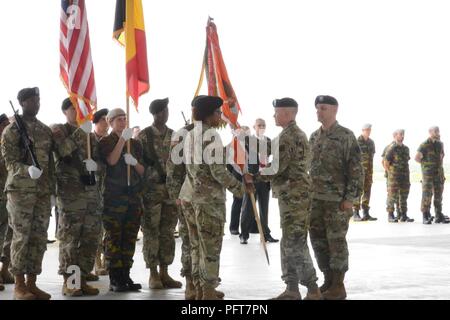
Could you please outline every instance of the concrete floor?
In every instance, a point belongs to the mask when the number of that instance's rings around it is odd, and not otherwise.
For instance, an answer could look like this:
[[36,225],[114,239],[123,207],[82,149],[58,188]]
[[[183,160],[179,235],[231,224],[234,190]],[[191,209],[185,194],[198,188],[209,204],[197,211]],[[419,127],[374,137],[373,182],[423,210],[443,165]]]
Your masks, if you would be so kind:
[[[450,225],[425,225],[421,224],[420,201],[421,191],[419,183],[412,185],[409,201],[409,216],[417,220],[413,223],[405,223],[391,224],[387,222],[385,210],[385,183],[381,181],[374,184],[373,193],[373,202],[371,214],[379,218],[376,222],[351,223],[348,236],[350,255],[350,270],[347,274],[346,283],[348,299],[374,300],[379,299],[450,299]],[[226,293],[226,299],[266,299],[277,295],[285,289],[281,280],[279,244],[267,244],[271,263],[268,267],[257,235],[251,235],[248,245],[240,245],[238,236],[231,236],[226,225],[221,262],[221,272],[222,284],[219,288]],[[101,294],[97,297],[76,299],[131,299],[135,300],[148,299],[169,300],[184,299],[184,290],[148,290],[148,272],[145,267],[141,252],[142,248],[142,240],[137,245],[134,265],[132,272],[133,279],[143,285],[143,290],[138,293],[112,294],[108,290],[109,277],[101,277],[100,281],[92,284],[101,289]],[[62,278],[57,275],[58,254],[57,243],[49,245],[44,260],[44,272],[38,279],[38,285],[51,293],[54,299],[66,299],[61,293]],[[276,200],[271,200],[270,226],[274,237],[279,238],[281,234]],[[178,238],[175,262],[170,268],[171,275],[179,279],[180,261],[180,241]],[[12,298],[13,286],[8,285],[6,291],[0,292],[0,300]],[[450,192],[444,192],[444,200],[450,198]],[[49,228],[50,239],[53,233],[54,225]],[[319,284],[323,282],[319,271]],[[301,288],[303,295],[306,288]]]

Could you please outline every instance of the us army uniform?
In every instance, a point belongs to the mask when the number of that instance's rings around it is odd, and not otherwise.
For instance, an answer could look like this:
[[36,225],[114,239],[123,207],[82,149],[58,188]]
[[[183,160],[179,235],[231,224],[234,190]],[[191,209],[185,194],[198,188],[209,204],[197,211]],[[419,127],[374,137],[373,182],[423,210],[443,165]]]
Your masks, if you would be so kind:
[[[13,235],[11,247],[11,257],[10,272],[16,277],[16,289],[31,299],[50,299],[50,296],[36,287],[36,276],[42,273],[42,262],[47,244],[47,232],[51,212],[50,197],[54,189],[54,166],[52,153],[55,147],[53,137],[50,128],[37,119],[29,120],[21,116],[29,137],[32,142],[37,159],[43,174],[36,180],[30,179],[29,168],[32,164],[30,156],[22,145],[19,132],[15,123],[8,125],[5,129],[2,136],[1,152],[5,162],[8,173],[5,189],[7,200],[7,208],[9,215],[9,223],[13,231]],[[34,88],[19,92],[19,102],[25,101],[34,96],[39,96],[38,88]],[[27,274],[27,282],[28,294],[23,285],[23,274]]]
[[[226,212],[225,204],[226,198],[225,188],[229,189],[232,193],[238,197],[242,197],[244,193],[244,189],[243,184],[236,179],[232,174],[227,171],[224,162],[218,163],[207,164],[203,160],[200,165],[194,163],[194,135],[203,134],[210,129],[210,134],[215,133],[215,141],[203,141],[202,152],[206,147],[209,150],[223,150],[223,145],[217,132],[212,128],[203,122],[199,122],[195,124],[196,128],[188,134],[184,151],[189,151],[187,169],[187,173],[192,182],[192,206],[194,210],[197,231],[189,229],[192,247],[198,240],[199,248],[199,283],[200,287],[203,292],[203,299],[215,299],[217,296],[214,289],[219,285],[219,278],[220,256],[222,245]],[[207,96],[205,104],[206,107],[210,106],[209,100],[215,101]],[[192,263],[194,268],[196,257],[192,255]],[[193,214],[186,213],[188,217]],[[201,124],[202,130],[198,129]],[[195,139],[200,139],[199,135]],[[221,102],[217,108],[223,103]]]
[[408,164],[410,157],[409,149],[405,144],[400,145],[394,142],[386,151],[385,160],[389,163],[388,178],[388,188],[387,211],[390,217],[394,211],[394,206],[397,200],[399,201],[399,213],[401,221],[407,221],[407,201],[410,189],[409,164]]
[[434,141],[430,138],[429,138],[419,146],[418,150],[423,156],[421,161],[422,179],[422,192],[421,211],[428,216],[431,216],[430,211],[432,199],[434,195],[434,205],[436,221],[445,221],[442,212],[442,197],[445,179],[443,166],[444,148],[443,143],[438,140]]
[[[324,295],[336,285],[336,287],[343,287],[343,282],[345,275],[349,268],[348,259],[349,255],[346,237],[349,225],[349,220],[352,214],[351,210],[341,211],[340,202],[347,201],[353,203],[360,197],[363,180],[363,169],[361,163],[361,153],[355,136],[352,131],[335,122],[328,130],[319,129],[310,136],[310,144],[312,153],[310,173],[312,179],[313,193],[310,234],[311,241],[319,268],[325,274],[325,283],[322,288]],[[323,100],[330,104],[337,105],[337,100],[319,96],[316,100],[316,105]]]
[[[83,162],[87,157],[87,134],[81,129],[68,123],[58,126],[64,134],[63,140],[57,142],[57,149],[55,154],[57,185],[57,206],[60,211],[58,237],[60,241],[59,250],[59,274],[67,275],[68,266],[75,265],[80,267],[82,279],[86,277],[93,268],[99,240],[101,233],[101,216],[98,211],[99,191],[94,178],[96,174],[87,172]],[[91,153],[94,161],[98,159],[98,153],[97,142],[94,135],[90,134]]]
[[361,150],[361,163],[363,167],[364,180],[363,191],[362,195],[354,204],[354,210],[358,210],[363,209],[364,213],[368,212],[370,208],[369,203],[370,203],[371,189],[373,181],[373,162],[375,151],[375,146],[374,141],[370,138],[366,141],[362,135],[356,139]]

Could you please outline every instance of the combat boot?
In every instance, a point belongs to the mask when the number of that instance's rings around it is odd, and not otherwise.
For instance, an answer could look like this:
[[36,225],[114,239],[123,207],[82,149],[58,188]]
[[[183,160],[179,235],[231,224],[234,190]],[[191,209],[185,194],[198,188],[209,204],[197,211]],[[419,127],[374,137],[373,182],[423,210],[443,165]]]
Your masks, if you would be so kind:
[[323,300],[323,298],[322,294],[320,290],[316,284],[315,284],[312,286],[308,287],[308,289],[306,297],[305,296],[304,300]]
[[195,300],[196,296],[196,292],[192,279],[192,277],[188,276],[186,276],[186,283],[185,296],[185,300]]
[[430,216],[431,216],[430,212],[428,210],[427,212],[423,212],[423,224],[428,224],[428,225],[432,223]]
[[364,209],[363,210],[363,216],[361,220],[364,221],[375,221],[378,219],[373,217],[369,215],[369,210],[370,209],[366,208]]
[[117,268],[115,268],[109,270],[110,284],[110,291],[117,292],[124,292],[128,291],[128,288],[126,284],[123,279],[122,270]]
[[15,300],[36,300],[37,297],[32,293],[29,290],[25,283],[25,277],[22,273],[22,275],[16,275],[15,278],[14,299]]
[[27,274],[27,279],[26,284],[29,291],[34,295],[35,295],[37,300],[49,300],[51,299],[51,295],[38,288],[36,285],[37,276],[34,274]]
[[62,290],[62,294],[65,296],[74,297],[78,297],[83,295],[83,291],[79,288],[75,288],[71,289],[67,286],[67,281],[69,277],[69,275],[64,274],[63,277],[64,277],[64,281]]
[[353,211],[353,221],[357,222],[362,221],[362,220],[359,214],[359,210],[355,209]]
[[223,300],[223,298],[219,298],[217,294],[217,291],[213,288],[203,288],[203,295],[201,300]]
[[99,276],[95,275],[97,274],[90,273],[88,274],[87,274],[85,279],[87,280],[85,281],[92,282],[99,281]]
[[388,215],[388,222],[393,223],[397,223],[398,221],[399,220],[395,217],[394,216],[393,212],[389,212]]
[[150,268],[149,287],[151,289],[163,289],[164,287],[161,281],[161,279],[156,267],[152,267]]
[[81,279],[81,290],[83,295],[91,296],[95,296],[99,294],[99,289],[98,289],[87,284],[87,282],[85,278],[83,276]]
[[332,275],[331,271],[325,271],[324,274],[324,282],[322,286],[320,288],[321,293],[325,292],[331,286],[332,282]]
[[142,289],[142,288],[141,284],[137,283],[134,283],[130,276],[130,268],[123,268],[122,271],[124,280],[130,292],[131,291],[138,291]]
[[292,291],[291,291],[287,289],[285,291],[278,296],[274,298],[270,299],[271,300],[302,300],[300,292]]
[[0,272],[0,276],[3,280],[3,284],[14,284],[14,278],[10,272],[8,270],[9,265],[9,261],[5,260],[2,263],[2,267]]
[[330,288],[326,291],[323,294],[323,298],[326,300],[343,300],[347,297],[346,292],[344,284],[344,281],[345,273],[341,272],[333,272],[332,284]]
[[401,218],[400,221],[403,222],[414,222],[414,219],[408,217],[406,212],[402,212],[401,214]]
[[442,213],[438,212],[436,214],[435,223],[441,223],[446,224],[450,222]]
[[170,277],[168,273],[168,266],[165,266],[161,265],[159,269],[160,269],[160,276],[161,282],[165,289],[166,288],[180,288],[182,287],[182,283],[179,281],[177,281]]

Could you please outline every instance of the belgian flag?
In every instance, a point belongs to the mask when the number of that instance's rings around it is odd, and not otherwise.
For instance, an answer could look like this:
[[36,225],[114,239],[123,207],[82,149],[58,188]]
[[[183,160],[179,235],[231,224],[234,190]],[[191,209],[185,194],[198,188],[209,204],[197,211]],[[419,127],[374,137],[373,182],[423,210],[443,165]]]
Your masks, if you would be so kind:
[[126,53],[126,73],[127,95],[131,97],[136,107],[138,107],[139,96],[149,91],[150,87],[147,57],[146,37],[142,1],[140,0],[116,0],[116,7],[113,36],[119,43],[125,47]]

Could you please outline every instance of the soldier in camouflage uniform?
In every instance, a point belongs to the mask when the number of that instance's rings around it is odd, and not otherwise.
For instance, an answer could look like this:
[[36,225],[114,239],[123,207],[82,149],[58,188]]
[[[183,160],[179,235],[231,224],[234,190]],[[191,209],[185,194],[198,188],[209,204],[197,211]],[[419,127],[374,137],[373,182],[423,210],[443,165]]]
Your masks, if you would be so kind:
[[346,237],[352,212],[353,203],[360,197],[363,184],[363,169],[361,163],[361,152],[353,132],[339,124],[336,120],[336,116],[338,109],[338,103],[336,99],[330,96],[317,96],[315,103],[318,119],[322,124],[321,128],[314,132],[310,138],[310,143],[312,154],[310,173],[312,179],[313,193],[310,234],[311,241],[319,268],[324,273],[325,282],[321,289],[324,298],[330,300],[347,298],[344,283],[345,274],[348,270],[348,258],[349,254]]
[[[358,137],[357,141],[359,146],[361,150],[361,154],[362,164],[364,172],[364,181],[363,192],[361,198],[357,200],[354,204],[353,210],[353,221],[374,221],[378,219],[370,216],[369,211],[370,207],[369,207],[372,183],[373,183],[373,162],[375,151],[375,146],[374,141],[370,139],[371,129],[371,124],[365,124],[362,129],[362,134]],[[361,218],[359,214],[359,211],[362,206],[363,212],[363,217]]]
[[[107,116],[107,120],[112,129],[111,133],[100,140],[99,145],[100,158],[106,165],[105,187],[103,195],[104,205],[102,220],[105,231],[105,254],[106,266],[109,272],[110,282],[110,290],[116,292],[141,290],[141,285],[134,283],[130,276],[130,271],[133,264],[133,258],[135,251],[136,241],[143,209],[142,200],[142,178],[144,174],[142,144],[137,140],[132,139],[133,130],[127,127],[127,118],[125,112],[121,109],[112,109]],[[127,153],[126,143],[130,141],[130,153]],[[130,165],[130,175],[128,176],[127,170]]]
[[[188,178],[191,183],[192,189],[190,197],[194,212],[187,214],[189,220],[195,217],[195,230],[191,226],[191,221],[188,225],[192,247],[198,247],[198,255],[192,254],[192,261],[193,271],[198,264],[198,280],[194,278],[198,298],[202,295],[202,300],[213,300],[220,299],[215,289],[219,284],[220,253],[221,253],[226,212],[225,207],[226,196],[225,188],[229,189],[235,196],[242,197],[245,191],[243,184],[236,179],[226,168],[222,141],[215,128],[221,123],[221,113],[220,108],[224,101],[218,97],[206,96],[197,96],[192,102],[195,127],[187,136],[184,148]],[[246,174],[243,178],[248,184],[252,184],[252,177]],[[255,191],[251,186],[247,187],[249,192]]]
[[[391,143],[385,147],[381,156],[382,160],[382,165],[385,170],[384,169],[385,173],[384,176],[386,179],[386,189],[388,186],[388,171],[385,161],[385,156],[387,151],[390,147],[391,145],[395,143],[396,142],[393,142]],[[389,217],[387,221],[396,223],[400,217],[400,211],[399,194],[397,198],[395,201],[394,205],[397,213],[397,218],[393,213],[392,217]],[[386,206],[388,202],[386,200]]]
[[[51,296],[36,287],[36,278],[42,271],[42,263],[47,243],[47,232],[51,212],[50,203],[50,196],[54,191],[54,166],[52,153],[55,147],[51,129],[36,118],[40,107],[40,98],[38,88],[26,88],[19,92],[18,99],[23,111],[21,118],[31,141],[40,169],[32,164],[30,153],[23,146],[17,125],[13,122],[3,131],[1,149],[8,173],[5,189],[7,197],[7,208],[9,215],[9,223],[13,230],[13,237],[11,247],[11,258],[10,271],[15,277],[14,298],[20,300],[49,300]],[[27,278],[25,283],[25,274]]]
[[[181,282],[173,280],[168,273],[168,266],[173,263],[175,252],[175,242],[174,233],[178,220],[178,214],[174,199],[170,199],[166,185],[166,164],[170,154],[171,141],[173,130],[166,126],[169,114],[168,107],[169,99],[167,99],[156,100],[151,103],[149,109],[154,118],[154,122],[152,126],[146,128],[139,133],[138,140],[142,141],[144,156],[144,164],[146,168],[145,176],[144,213],[142,224],[144,236],[143,253],[147,268],[150,268],[149,287],[152,289],[175,288],[182,288]],[[159,273],[156,267],[159,266]]]
[[407,216],[407,203],[410,187],[410,179],[409,164],[408,164],[410,157],[409,148],[403,144],[404,136],[404,129],[399,129],[394,132],[394,142],[386,151],[384,162],[385,168],[388,172],[388,196],[387,203],[388,221],[396,222],[393,216],[395,202],[399,199],[399,208],[400,208],[398,220],[402,222],[411,222],[415,221]]
[[440,132],[439,127],[431,127],[429,130],[429,138],[419,146],[415,159],[419,163],[421,164],[422,174],[422,193],[421,210],[423,214],[423,224],[431,224],[432,220],[430,211],[432,199],[434,195],[435,223],[449,223],[450,221],[442,214],[442,196],[444,187],[445,179],[443,167],[444,149],[443,143],[440,140]]
[[[77,122],[77,113],[71,101],[69,97],[62,102],[62,110],[68,121],[64,124],[52,126],[52,130],[56,144],[56,151],[54,151],[57,187],[56,192],[58,209],[60,214],[58,231],[59,247],[59,258],[60,264],[58,273],[64,277],[62,293],[68,296],[99,295],[99,290],[88,285],[86,277],[93,268],[101,230],[101,216],[97,210],[99,194],[99,190],[95,180],[95,174],[97,170],[98,146],[95,135],[91,133],[92,125],[89,121],[84,122],[79,129]],[[81,273],[81,286],[77,289],[67,285],[67,281],[71,274],[67,269],[71,266],[79,266]],[[92,159],[88,158],[87,139],[89,134]]]
[[[8,270],[9,263],[10,259],[10,248],[12,237],[12,230],[8,223],[8,213],[6,207],[6,197],[3,191],[6,181],[7,176],[7,172],[4,161],[2,156],[0,154],[0,185],[2,189],[0,195],[0,262],[2,262],[2,265],[0,273],[0,291],[4,290],[3,284],[14,284],[14,279]],[[9,118],[4,114],[0,114],[0,137],[3,132],[4,128],[9,125]]]
[[[177,153],[175,148],[178,146],[182,146],[187,133],[193,129],[194,125],[191,124],[184,127],[174,134],[172,138],[171,153],[166,165],[167,177],[166,186],[171,200],[176,201],[178,213],[179,229],[179,234],[182,241],[181,250],[181,259],[182,265],[181,276],[186,278],[185,300],[195,300],[195,290],[192,278],[191,248],[187,223],[187,219],[184,211],[181,205],[180,192],[186,177],[186,168],[184,162],[178,162],[173,160],[181,159],[182,161],[183,153]],[[175,155],[178,159],[172,159]]]
[[317,275],[310,254],[307,241],[311,210],[311,181],[308,171],[310,155],[310,149],[306,135],[297,125],[295,120],[298,110],[298,104],[294,99],[288,98],[274,100],[275,115],[274,116],[276,125],[283,128],[282,132],[272,143],[272,150],[278,165],[272,164],[257,175],[256,181],[260,179],[267,182],[271,182],[273,187],[273,197],[278,199],[282,237],[280,245],[282,277],[287,286],[286,290],[274,299],[281,300],[301,300],[299,288],[299,282],[308,289],[306,300],[321,300],[322,296],[317,284]]

